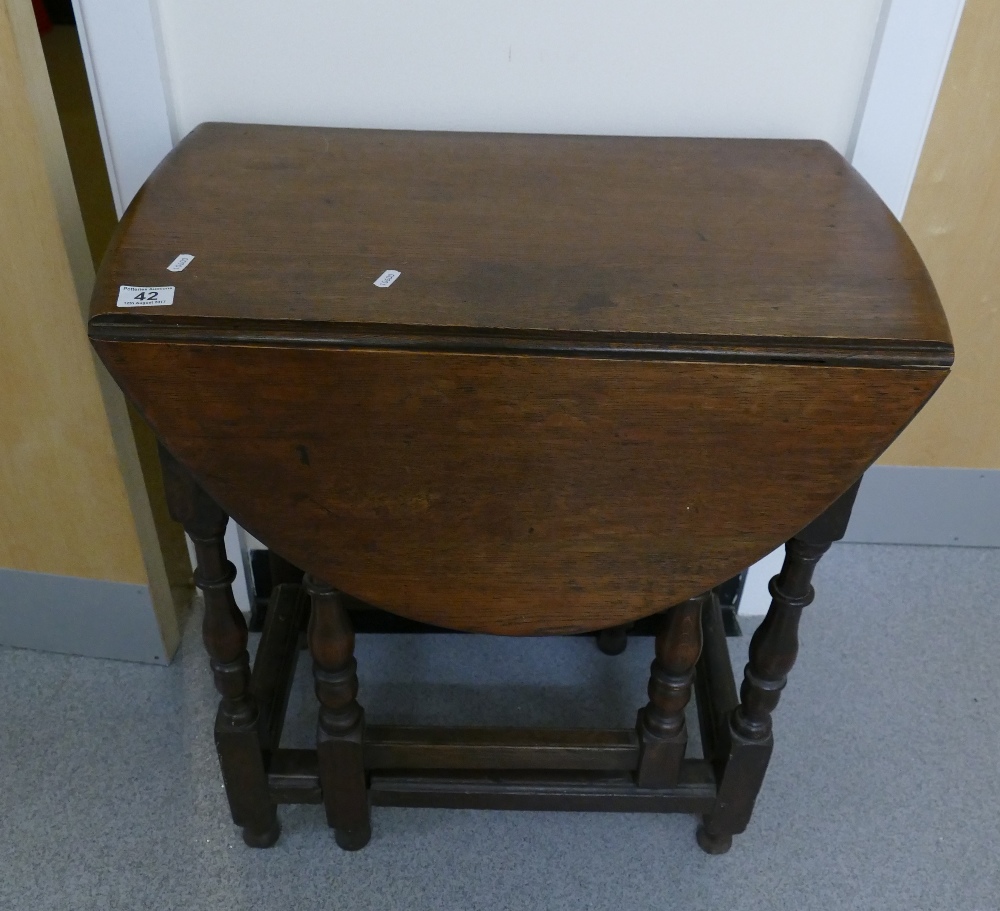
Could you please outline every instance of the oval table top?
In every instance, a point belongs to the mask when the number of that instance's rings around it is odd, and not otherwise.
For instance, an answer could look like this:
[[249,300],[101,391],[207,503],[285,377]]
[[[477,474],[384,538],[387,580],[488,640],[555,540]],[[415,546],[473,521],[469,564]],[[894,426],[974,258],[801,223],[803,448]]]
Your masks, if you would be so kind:
[[[928,274],[902,228],[856,172],[830,147],[820,142],[431,133],[205,124],[186,137],[152,176],[123,218],[98,276],[89,331],[99,355],[166,447],[237,521],[291,562],[356,597],[403,615],[453,628],[520,634],[585,630],[615,625],[669,607],[728,578],[799,531],[856,482],[944,380],[953,355],[947,323]],[[169,268],[182,253],[194,257],[178,271]]]

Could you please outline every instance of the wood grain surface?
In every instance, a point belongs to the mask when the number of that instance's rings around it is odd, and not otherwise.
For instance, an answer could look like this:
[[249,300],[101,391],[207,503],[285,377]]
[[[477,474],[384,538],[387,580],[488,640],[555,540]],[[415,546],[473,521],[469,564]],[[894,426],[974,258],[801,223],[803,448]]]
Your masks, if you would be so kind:
[[[907,363],[917,348],[942,365],[950,359],[950,336],[931,281],[905,233],[869,187],[832,148],[822,142],[391,132],[206,123],[190,134],[163,163],[127,212],[99,276],[91,328],[108,336],[121,327],[226,332],[321,331],[352,335],[414,333],[439,340],[451,334],[564,335],[595,345],[654,339],[661,345],[815,348],[816,343],[902,351]],[[120,311],[115,304],[119,285],[176,285],[174,306]],[[181,252],[196,257],[183,272],[168,272],[166,266]],[[403,273],[390,288],[372,284],[388,268]]]
[[[815,142],[421,133],[207,124],[194,131],[163,163],[128,211],[99,275],[89,332],[101,356],[168,449],[242,526],[320,581],[403,616],[458,629],[524,634],[607,628],[671,607],[733,575],[803,528],[858,479],[939,386],[952,360],[951,338],[933,286],[905,233],[861,178],[828,146]],[[123,310],[116,306],[119,284],[176,286],[174,305]],[[389,288],[372,284],[388,268],[403,273]],[[195,258],[181,273],[165,268],[182,252]]]
[[696,595],[755,561],[807,524],[859,477],[945,377],[945,371],[456,354],[265,346],[99,342],[100,356],[170,450],[239,523],[294,563],[350,594],[404,616],[452,628],[519,634],[596,629],[645,616]]

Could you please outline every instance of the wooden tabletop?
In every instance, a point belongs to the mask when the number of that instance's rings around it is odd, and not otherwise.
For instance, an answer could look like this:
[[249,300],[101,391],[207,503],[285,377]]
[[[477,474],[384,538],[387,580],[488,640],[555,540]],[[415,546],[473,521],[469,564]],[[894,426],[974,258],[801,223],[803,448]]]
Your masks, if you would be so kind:
[[[290,336],[337,342],[508,348],[534,344],[613,350],[647,349],[708,354],[738,350],[831,362],[831,352],[865,353],[896,363],[945,365],[951,361],[950,334],[934,288],[914,248],[891,213],[840,155],[823,142],[394,132],[213,123],[199,126],[166,158],[126,213],[98,277],[90,331],[97,338],[243,333],[249,337]],[[116,307],[119,285],[176,287],[172,306],[125,309]],[[168,272],[167,265],[186,252],[195,258],[182,272]],[[387,269],[401,272],[389,288],[373,284]]]
[[[103,361],[171,455],[226,513],[283,557],[331,586],[399,614],[450,628],[519,635],[588,630],[628,622],[696,596],[743,569],[804,528],[856,483],[946,377],[952,354],[947,325],[928,275],[899,225],[860,177],[828,146],[815,142],[385,132],[209,124],[196,130],[170,155],[129,208],[100,272],[89,333]],[[170,306],[117,307],[121,286],[174,288]],[[388,288],[374,285],[388,269],[401,273]],[[167,268],[181,253],[195,257],[179,272]]]

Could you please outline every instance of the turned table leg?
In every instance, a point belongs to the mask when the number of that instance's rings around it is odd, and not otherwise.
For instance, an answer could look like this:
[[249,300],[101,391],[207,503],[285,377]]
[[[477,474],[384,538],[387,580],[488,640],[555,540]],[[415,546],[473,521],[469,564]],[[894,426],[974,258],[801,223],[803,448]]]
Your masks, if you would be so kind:
[[280,831],[275,805],[270,798],[258,730],[258,708],[249,690],[250,674],[246,623],[234,599],[231,584],[237,573],[226,555],[224,536],[229,517],[204,491],[187,471],[161,446],[159,450],[169,508],[172,517],[181,523],[195,545],[197,560],[194,582],[204,595],[203,641],[209,656],[216,687],[221,696],[215,727],[215,740],[233,821],[242,828],[244,841],[251,847],[270,847],[276,842]]
[[306,576],[305,584],[313,602],[307,639],[314,662],[315,691],[320,704],[317,733],[319,777],[328,824],[333,828],[337,845],[346,850],[357,850],[367,845],[371,834],[367,785],[363,759],[364,713],[356,698],[358,690],[353,628],[338,591],[311,576]]
[[773,748],[772,715],[797,656],[799,620],[803,609],[811,603],[815,594],[811,581],[816,565],[832,543],[844,536],[860,480],[818,519],[789,541],[781,571],[769,583],[772,599],[766,617],[752,638],[740,696],[741,701],[730,717],[729,730],[730,746],[714,809],[705,818],[697,833],[698,844],[708,853],[721,854],[731,848],[732,836],[746,830]]
[[655,658],[652,664],[648,687],[649,703],[639,714],[637,726],[640,744],[639,765],[636,774],[636,783],[641,787],[658,788],[673,787],[677,785],[688,737],[684,711],[690,699],[695,667],[702,649],[702,609],[712,596],[710,591],[672,608],[663,614],[655,644]]

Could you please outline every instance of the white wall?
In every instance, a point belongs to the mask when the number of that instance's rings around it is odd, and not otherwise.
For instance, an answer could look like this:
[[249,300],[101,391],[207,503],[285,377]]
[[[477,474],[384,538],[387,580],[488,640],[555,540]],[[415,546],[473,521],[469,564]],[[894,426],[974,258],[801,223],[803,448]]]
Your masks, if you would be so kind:
[[393,128],[823,138],[843,152],[849,145],[883,0],[554,0],[192,0],[151,0],[158,20],[167,92],[176,140],[205,119]]

